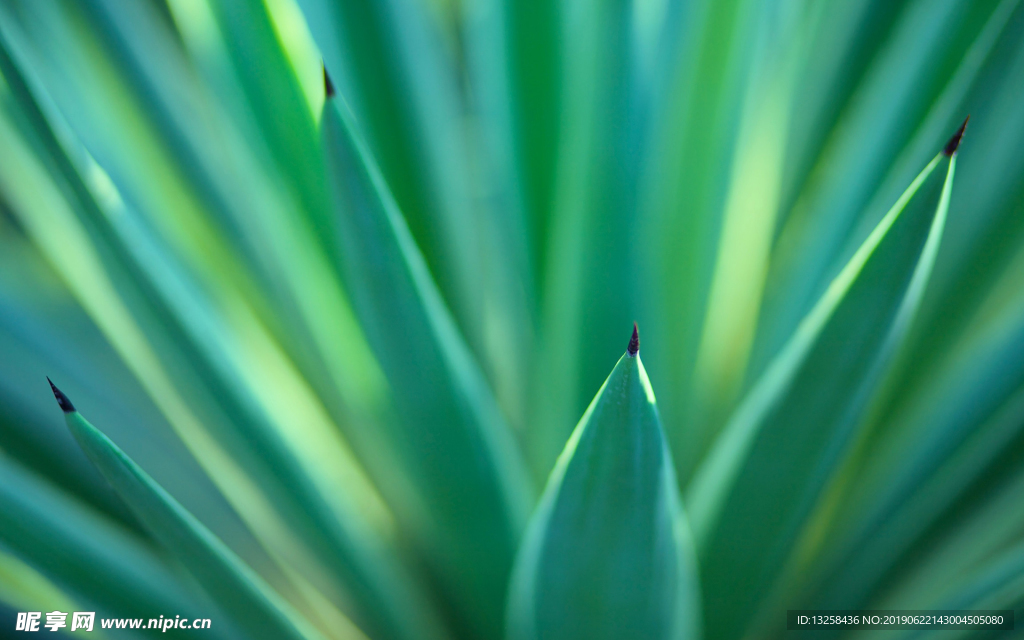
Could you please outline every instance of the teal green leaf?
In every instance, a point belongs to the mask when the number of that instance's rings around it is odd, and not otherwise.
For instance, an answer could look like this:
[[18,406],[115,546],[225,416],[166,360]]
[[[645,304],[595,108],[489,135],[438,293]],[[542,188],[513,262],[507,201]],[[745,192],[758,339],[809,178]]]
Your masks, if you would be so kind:
[[434,567],[456,601],[463,617],[492,638],[497,632],[508,574],[517,540],[528,513],[531,492],[519,451],[482,376],[443,301],[409,230],[347,108],[337,98],[326,103],[322,118],[323,136],[336,202],[341,273],[364,331],[394,391],[396,405],[403,419],[401,430],[387,434],[429,510],[429,520],[416,522]]
[[902,567],[877,603],[886,608],[957,609],[995,609],[1018,608],[1024,600],[1024,566],[1020,533],[1024,524],[1024,514],[1017,507],[1024,484],[1024,475],[1019,466],[1012,470],[995,469],[994,475],[1001,481],[990,487],[978,487],[948,527],[941,531],[929,545]]
[[[690,478],[697,461],[709,446],[710,436],[703,417],[693,415],[711,395],[707,393],[711,376],[695,379],[700,344],[706,318],[729,191],[739,189],[767,209],[772,208],[770,157],[779,152],[770,139],[787,129],[781,110],[782,50],[798,47],[801,38],[790,30],[782,39],[786,44],[772,48],[770,34],[792,19],[783,17],[785,6],[796,17],[802,13],[801,3],[721,1],[682,2],[683,23],[666,33],[674,48],[660,102],[651,115],[651,135],[638,185],[639,252],[636,258],[643,270],[642,288],[647,290],[640,317],[649,338],[653,336],[660,348],[647,362],[662,386],[661,408],[681,479]],[[755,182],[731,173],[751,153],[760,155],[747,165],[760,169]],[[750,268],[756,261],[757,247],[741,248],[742,260],[729,260],[730,266]],[[745,100],[768,107],[755,113],[768,118],[757,124],[747,124],[756,111],[742,107]],[[729,322],[737,322],[743,313],[729,311]],[[740,139],[742,126],[754,133]],[[742,285],[749,287],[757,278],[745,278]],[[747,303],[758,294],[748,288]]]
[[871,441],[860,454],[862,468],[856,475],[858,480],[843,500],[844,508],[831,525],[829,553],[815,562],[818,579],[812,583],[816,607],[835,608],[855,605],[873,591],[916,546],[928,540],[928,533],[944,520],[961,521],[964,500],[978,493],[980,484],[994,481],[1000,468],[1015,465],[1024,429],[1024,369],[1021,365],[1021,352],[1024,347],[1024,316],[1020,293],[1021,272],[1019,265],[988,297],[1002,309],[995,313],[984,306],[968,337],[927,372],[927,381],[918,392],[905,394],[904,403],[876,427]]
[[[169,611],[184,615],[203,614],[202,605],[187,593],[187,586],[145,542],[118,525],[5,456],[0,456],[0,536],[6,548],[31,565],[79,601],[97,606],[113,615],[143,617]],[[217,625],[211,637],[231,637],[227,625]]]
[[[509,126],[513,133],[514,157],[520,187],[534,275],[541,275],[545,243],[556,173],[557,152],[559,140],[559,113],[562,88],[560,38],[562,30],[563,7],[560,3],[534,0],[523,2],[494,0],[493,2],[466,3],[470,8],[477,5],[494,6],[502,25],[501,51],[492,55],[501,57],[507,71],[507,97],[503,107],[509,110]],[[492,44],[487,50],[497,49]]]
[[473,183],[468,179],[475,171],[469,138],[461,120],[458,68],[428,7],[415,0],[357,0],[342,2],[322,0],[299,0],[340,95],[347,101],[356,117],[361,134],[365,137],[445,300],[473,348],[482,344],[484,301],[489,299],[487,270],[477,268],[488,247],[478,229],[489,224],[489,212],[480,211],[473,200]]
[[197,520],[110,440],[76,411],[67,398],[54,387],[54,392],[63,411],[69,429],[85,453],[149,532],[158,541],[186,567],[216,603],[251,637],[272,640],[322,640],[321,636],[211,532]]
[[[40,155],[48,160],[69,192],[67,199],[90,232],[89,239],[108,261],[105,266],[117,281],[134,317],[156,335],[152,345],[168,339],[176,347],[159,352],[162,360],[176,360],[191,373],[178,375],[173,382],[155,369],[135,374],[157,386],[147,390],[169,415],[185,416],[175,394],[187,387],[190,410],[203,406],[204,395],[211,403],[200,427],[188,417],[184,439],[197,436],[206,443],[191,442],[189,448],[262,542],[302,577],[328,592],[333,607],[342,600],[340,582],[353,593],[345,604],[361,625],[385,637],[423,637],[432,624],[418,614],[424,609],[388,545],[371,534],[357,509],[330,499],[350,500],[362,494],[359,477],[348,476],[348,492],[333,496],[324,476],[313,475],[323,467],[302,465],[285,432],[299,433],[294,424],[276,428],[263,400],[245,381],[245,367],[232,362],[224,340],[210,339],[224,329],[201,287],[143,225],[137,224],[129,207],[119,205],[111,216],[90,188],[86,178],[97,170],[65,132],[50,125],[53,114],[38,103],[28,80],[0,38],[0,65],[15,94],[22,112],[40,141]],[[207,424],[218,431],[216,435],[246,467],[249,478],[206,456],[218,456],[203,431]],[[87,303],[99,324],[126,311],[117,304],[101,304],[94,288]],[[120,352],[133,368],[148,356],[144,341]],[[303,401],[291,395],[287,420],[309,422],[310,414],[302,418]],[[336,448],[332,464],[339,470],[347,463]],[[132,339],[132,332],[122,324],[117,337]],[[321,440],[312,446],[328,451],[332,440]],[[286,372],[277,367],[273,372],[277,386]],[[256,348],[256,336],[249,336],[247,350]],[[274,509],[266,509],[264,500],[269,500]],[[78,264],[80,275],[89,272]],[[156,315],[162,322],[148,321]],[[74,223],[63,222],[67,230]]]
[[316,151],[316,129],[312,113],[297,76],[277,33],[267,4],[258,0],[214,0],[210,4],[249,105],[282,171],[291,178],[309,215],[315,216],[325,210],[325,194],[322,182],[323,169],[320,156]]
[[[577,417],[586,409],[592,390],[603,380],[608,361],[615,356],[618,331],[634,319],[654,326],[655,315],[642,315],[639,303],[652,283],[638,268],[651,249],[642,231],[647,217],[637,202],[646,160],[641,154],[652,134],[656,99],[665,89],[662,83],[675,58],[674,44],[682,32],[681,1],[638,3],[619,1],[597,3],[571,0],[558,3],[559,115],[555,167],[542,247],[538,351],[534,364],[530,421],[526,442],[530,462],[538,479],[547,477]],[[521,126],[544,126],[545,113],[537,113]],[[689,237],[673,229],[663,232],[677,242]],[[551,38],[550,27],[539,24],[539,39]],[[540,24],[544,20],[544,10],[533,14]],[[529,153],[544,153],[544,148],[534,147]],[[546,85],[550,80],[537,76],[536,80]],[[676,253],[689,256],[688,248]],[[676,315],[673,322],[687,322]]]
[[[502,60],[495,54],[501,30],[494,19],[494,3],[466,3],[465,54],[457,57],[446,45],[444,27],[419,0],[351,1],[299,0],[338,92],[353,111],[358,124],[449,309],[485,373],[506,416],[518,427],[525,423],[526,378],[533,327],[533,287],[518,191],[513,175],[505,111],[510,100],[504,93]],[[468,120],[461,84],[477,108]],[[476,46],[484,39],[485,51]]]
[[513,25],[508,22],[500,0],[481,0],[462,4],[462,19],[465,25],[466,69],[479,122],[468,128],[480,155],[475,170],[484,191],[479,198],[479,218],[485,225],[482,232],[485,249],[481,269],[491,277],[484,288],[483,307],[494,309],[486,315],[487,350],[481,358],[500,405],[513,428],[522,432],[527,427],[529,366],[535,354],[532,348],[536,330],[536,252],[524,186],[516,165],[517,135],[510,52],[506,40],[512,37],[507,32]]
[[588,640],[638,638],[650,640],[696,638],[700,636],[699,601],[694,553],[687,523],[678,494],[676,476],[663,433],[651,384],[637,352],[630,349],[617,363],[574,430],[551,475],[541,501],[534,514],[517,557],[509,601],[508,640],[567,639]]
[[732,416],[689,486],[687,498],[701,559],[705,600],[709,636],[717,638],[739,635],[790,554],[806,520],[852,436],[870,398],[912,320],[933,267],[948,211],[956,158],[940,153],[924,168],[848,262]]
[[[972,62],[974,45],[983,50],[1006,19],[1005,11],[995,11],[997,1],[919,0],[899,4],[885,44],[872,58],[849,95],[845,108],[833,116],[828,137],[813,147],[817,164],[800,177],[800,193],[796,194],[778,232],[774,255],[766,280],[764,302],[751,362],[755,374],[760,374],[845,264],[846,260],[927,158],[942,134],[925,140],[925,149],[914,134],[931,126],[932,116],[947,110],[945,117],[956,122],[948,107],[960,103],[972,88],[978,69]],[[800,115],[813,131],[815,115],[800,108]],[[887,11],[871,12],[871,18],[888,20]],[[995,23],[986,28],[988,14],[997,13]],[[834,17],[849,25],[852,16]],[[914,152],[909,168],[905,152]],[[900,179],[895,184],[888,179],[895,172]],[[965,108],[957,106],[956,113],[963,114]],[[837,85],[848,80],[836,77]]]

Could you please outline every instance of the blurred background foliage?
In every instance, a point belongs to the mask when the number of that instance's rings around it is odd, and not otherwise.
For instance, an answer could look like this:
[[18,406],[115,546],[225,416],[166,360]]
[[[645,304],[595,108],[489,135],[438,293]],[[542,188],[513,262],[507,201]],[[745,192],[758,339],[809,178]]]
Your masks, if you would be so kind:
[[[217,638],[244,635],[194,581],[166,546],[159,545],[78,448],[56,410],[44,377],[49,374],[83,413],[227,546],[317,632],[332,638],[494,638],[502,634],[507,579],[523,527],[566,439],[619,356],[635,319],[685,503],[708,501],[700,472],[720,456],[741,456],[742,478],[714,524],[695,516],[705,638],[780,636],[786,608],[1013,608],[1024,603],[1024,19],[1020,0],[1,0],[0,19],[0,599],[6,612],[82,608],[123,617],[196,612],[215,618]],[[909,315],[896,313],[923,244],[887,237],[825,330],[782,414],[746,454],[731,450],[725,435],[755,390],[769,386],[802,323],[876,226],[970,112],[947,213],[939,202],[947,160],[912,199],[926,232],[938,206],[945,229]],[[325,105],[323,64],[339,95]]]

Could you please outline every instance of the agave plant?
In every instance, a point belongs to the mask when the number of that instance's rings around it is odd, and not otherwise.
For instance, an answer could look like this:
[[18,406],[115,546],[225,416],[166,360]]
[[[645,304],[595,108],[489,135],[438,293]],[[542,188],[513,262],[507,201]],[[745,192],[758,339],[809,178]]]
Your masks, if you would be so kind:
[[[464,0],[3,0],[0,9],[0,591],[5,636],[30,612],[96,612],[96,634],[285,639],[453,640],[774,638],[786,633],[788,610],[1009,610],[1024,606],[1024,10],[1019,0],[625,0],[620,2]],[[142,628],[107,628],[115,620],[141,619]]]

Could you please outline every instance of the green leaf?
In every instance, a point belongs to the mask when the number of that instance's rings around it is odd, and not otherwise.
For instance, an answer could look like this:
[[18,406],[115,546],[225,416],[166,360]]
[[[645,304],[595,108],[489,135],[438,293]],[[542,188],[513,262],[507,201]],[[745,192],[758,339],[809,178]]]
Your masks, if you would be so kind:
[[154,538],[158,541],[187,568],[215,602],[243,629],[253,638],[311,640],[321,640],[321,636],[209,530],[197,520],[110,440],[76,411],[68,399],[54,386],[54,393],[64,413],[68,428],[85,453]]
[[[537,478],[546,478],[577,417],[586,408],[592,390],[603,380],[608,361],[616,355],[616,335],[631,320],[654,324],[654,317],[639,315],[639,305],[650,279],[641,276],[638,257],[649,254],[641,230],[649,216],[640,214],[637,191],[644,175],[642,154],[654,129],[650,126],[665,69],[673,61],[674,45],[682,28],[680,2],[635,3],[621,0],[597,3],[569,0],[558,4],[562,33],[558,36],[560,129],[557,135],[557,154],[548,219],[544,221],[547,237],[543,243],[539,347],[533,370],[532,410],[527,438],[529,458]],[[526,124],[543,126],[543,120],[532,119]],[[542,11],[533,17],[543,21]]]
[[[119,616],[152,617],[156,612],[171,612],[184,614],[202,614],[202,606],[187,592],[187,588],[154,551],[137,537],[6,457],[0,458],[0,536],[6,548],[37,569],[79,601],[101,607],[110,614]],[[218,637],[229,637],[224,626],[213,630]]]
[[732,416],[688,488],[687,500],[701,557],[709,635],[714,638],[739,636],[777,575],[851,437],[868,402],[915,313],[932,268],[945,223],[956,159],[940,153],[925,167],[848,262]]
[[[491,37],[490,33],[478,34],[477,42],[470,41],[470,53],[473,45],[499,59],[505,74],[507,96],[501,105],[492,102],[493,108],[507,108],[513,148],[511,157],[517,171],[527,229],[526,243],[530,249],[533,273],[538,279],[542,271],[545,241],[555,180],[559,131],[559,111],[562,80],[560,76],[562,17],[560,3],[543,0],[516,1],[500,0],[485,0],[481,2],[463,3],[469,10],[492,11],[497,15],[494,19],[501,22],[501,37]],[[501,75],[487,68],[487,80]]]
[[694,554],[688,527],[679,499],[675,473],[663,433],[651,385],[637,351],[631,349],[622,356],[581,419],[558,460],[520,548],[510,591],[507,640],[566,639],[590,640],[632,638],[652,640],[700,637],[699,596]]
[[[493,23],[494,3],[465,3],[466,21],[462,55],[453,56],[431,11],[416,0],[351,1],[299,0],[338,92],[350,106],[447,305],[490,381],[504,413],[517,427],[525,423],[527,375],[533,329],[533,288],[518,189],[514,182],[509,133],[501,126],[509,100],[503,93],[503,63],[495,53],[502,29]],[[486,52],[473,45],[485,40]]]
[[37,609],[36,603],[44,602],[60,611],[80,611],[82,607],[73,600],[45,577],[32,567],[13,556],[0,551],[0,601],[10,609],[17,611],[31,611]]
[[[215,302],[119,199],[113,209],[94,193],[97,185],[87,179],[102,171],[74,141],[70,133],[53,126],[32,92],[28,79],[0,40],[0,67],[11,84],[21,111],[40,141],[38,153],[46,159],[71,194],[64,195],[79,218],[58,223],[70,236],[47,245],[61,254],[57,267],[166,415],[188,447],[269,552],[295,572],[295,579],[316,585],[336,607],[342,600],[361,625],[385,637],[422,637],[433,624],[420,616],[427,610],[384,538],[374,534],[356,508],[365,488],[374,491],[359,475],[336,475],[354,461],[338,443],[334,427],[310,410],[308,393],[292,375],[286,359],[278,358],[259,332],[246,333],[245,348],[231,352],[227,318],[214,310]],[[61,207],[50,205],[19,212],[29,217],[30,234],[43,230],[35,216],[61,214]],[[270,377],[264,394],[255,393],[246,377],[261,372]],[[101,271],[84,267],[93,251],[105,257]],[[313,425],[326,429],[326,439],[309,438],[302,428]],[[281,412],[276,421],[265,402],[278,393]],[[190,373],[171,376],[164,367],[174,361]],[[231,466],[218,446],[223,443],[239,464]],[[25,177],[11,192],[34,191]],[[116,297],[104,281],[110,274],[119,286]],[[16,164],[32,175],[32,162],[24,158]],[[247,364],[234,358],[244,353],[258,358]],[[78,222],[91,233],[75,238]],[[349,490],[339,494],[336,489],[339,476]],[[85,253],[72,258],[74,245]],[[208,425],[220,442],[211,442]],[[327,456],[328,463],[309,463]],[[273,364],[259,361],[269,355]],[[255,322],[244,322],[251,331]]]
[[[456,602],[460,614],[487,637],[495,637],[516,542],[528,513],[531,491],[518,449],[488,387],[441,298],[424,261],[368,149],[355,128],[352,116],[337,98],[326,103],[322,118],[323,136],[336,202],[342,275],[363,328],[394,391],[396,405],[404,421],[401,428],[386,434],[428,510],[411,524],[425,545],[433,567]],[[396,510],[407,517],[418,513],[411,504]]]
[[[515,88],[512,83],[510,51],[506,41],[512,37],[508,32],[514,26],[507,21],[502,0],[476,0],[460,4],[464,33],[467,82],[476,120],[466,129],[479,159],[475,162],[473,176],[482,184],[477,203],[485,250],[480,255],[480,268],[488,278],[481,303],[486,310],[486,347],[481,356],[482,363],[495,391],[499,404],[515,430],[522,431],[527,427],[529,373],[536,322],[536,248],[531,237],[531,221],[523,183],[516,167]],[[536,6],[527,11],[536,12]]]
[[[909,337],[910,345],[900,374],[886,386],[909,388],[917,386],[935,368],[933,363],[944,356],[945,350],[934,348],[939,344],[948,344],[956,340],[990,292],[994,283],[1005,277],[1006,272],[1014,269],[1024,218],[1019,212],[1019,205],[1024,199],[1024,184],[1014,178],[1024,170],[1024,158],[1017,152],[1024,141],[1024,118],[1017,117],[1017,107],[1024,98],[1024,49],[1018,45],[1024,38],[1024,24],[1014,19],[1000,32],[1001,47],[1013,42],[1016,48],[1003,52],[997,48],[987,65],[996,69],[970,88],[968,106],[960,111],[974,113],[971,136],[966,142],[967,148],[985,151],[962,155],[958,167],[958,197],[951,205],[949,225],[937,263],[929,294],[922,303],[922,321]],[[989,22],[994,24],[1007,9],[1018,14],[1019,0],[1003,0]],[[894,399],[907,398],[904,393]],[[971,48],[980,49],[977,42]]]
[[983,609],[994,610],[1016,608],[1018,612],[1024,596],[1024,544],[1016,544],[1007,551],[1000,553],[992,560],[984,564],[980,570],[971,575],[959,578],[957,583],[962,585],[955,592],[948,594],[937,608],[950,610],[961,609]]
[[[797,177],[801,185],[778,231],[773,258],[767,276],[763,308],[751,360],[753,375],[761,374],[858,245],[930,154],[941,133],[923,142],[913,134],[933,127],[932,117],[946,110],[945,117],[956,121],[948,108],[965,97],[978,70],[967,49],[977,41],[992,40],[984,25],[996,2],[973,2],[962,0],[918,0],[902,3],[895,20],[841,110],[832,123],[825,139],[811,143],[816,165]],[[813,131],[819,116],[801,108],[798,117]],[[888,20],[886,11],[869,11],[868,20]],[[901,152],[915,151],[910,167]],[[902,177],[895,184],[886,179],[895,171]],[[848,23],[856,19],[839,14],[833,18]],[[834,79],[838,86],[849,81],[841,75]],[[875,47],[873,37],[859,44]],[[795,153],[807,153],[807,148],[798,148]],[[962,106],[954,112],[964,114]]]
[[1006,307],[995,313],[985,307],[968,340],[963,340],[927,372],[926,384],[915,393],[906,393],[904,403],[873,428],[871,441],[859,454],[861,466],[842,501],[844,507],[832,522],[828,550],[814,561],[817,580],[811,583],[816,608],[845,608],[858,606],[899,563],[914,555],[915,546],[928,541],[928,534],[937,524],[963,520],[962,505],[973,503],[980,484],[994,482],[1001,466],[1015,465],[1024,432],[1024,317],[1020,288],[1023,265],[1018,265],[1008,280],[991,292],[990,301]]
[[[733,167],[740,168],[747,140],[740,139],[745,113],[743,101],[764,105],[781,96],[752,95],[762,87],[780,79],[773,66],[777,57],[767,36],[787,21],[779,7],[785,6],[798,16],[801,3],[749,2],[738,0],[680,3],[685,17],[668,36],[674,47],[671,68],[662,71],[666,83],[660,103],[652,114],[651,137],[638,187],[642,252],[636,255],[644,274],[643,284],[650,289],[640,317],[649,338],[653,336],[660,349],[647,360],[652,372],[663,386],[661,406],[678,470],[685,481],[709,444],[709,431],[694,414],[700,403],[694,398],[698,385],[711,379],[694,380],[701,335],[706,320],[727,198],[731,188],[753,196],[766,209],[772,206],[770,194],[762,190],[771,179],[769,161],[758,159],[750,164],[766,163],[761,173],[733,174]],[[772,119],[770,133],[760,130],[762,154],[775,155],[768,139],[787,128],[777,103],[755,115]],[[756,258],[756,250],[741,249],[744,259]],[[789,48],[799,45],[800,37],[787,37]],[[735,322],[741,314],[730,315]]]
[[[724,143],[711,145],[728,150],[720,172],[709,171],[704,154],[688,153],[689,145],[669,147],[671,154],[681,154],[685,169],[674,189],[674,200],[655,202],[674,222],[682,232],[655,231],[670,256],[685,250],[664,238],[688,237],[693,256],[715,249],[713,269],[701,283],[708,290],[683,289],[677,304],[707,295],[701,321],[690,324],[701,332],[693,358],[675,356],[671,361],[672,368],[692,366],[690,394],[683,400],[684,416],[674,416],[674,443],[678,466],[686,481],[738,399],[757,325],[766,274],[770,261],[776,223],[783,211],[781,199],[790,147],[786,145],[788,132],[796,126],[792,111],[803,94],[795,88],[804,70],[810,45],[807,35],[818,23],[819,13],[804,3],[757,2],[757,13],[746,17],[748,36],[739,31],[731,37],[747,61],[743,68],[730,70],[743,82],[733,82],[739,107],[735,124]],[[709,122],[700,121],[691,135],[707,136],[706,129],[720,128],[721,106],[711,101],[695,105]],[[673,285],[686,281],[707,267],[695,259],[693,273],[683,278],[669,276]],[[689,197],[697,192],[695,211],[690,211]],[[669,334],[690,332],[670,325]],[[720,192],[707,188],[718,184]]]
[[274,23],[267,3],[257,0],[213,0],[210,5],[218,24],[241,85],[248,99],[248,104],[256,118],[280,169],[293,181],[308,215],[315,218],[326,211],[326,195],[322,181],[323,169],[321,156],[316,151],[316,126],[307,100]]
[[350,105],[359,125],[442,293],[471,346],[479,348],[484,340],[484,302],[491,296],[486,287],[494,285],[485,269],[478,268],[489,247],[481,230],[491,223],[473,200],[473,183],[468,179],[476,169],[464,123],[457,62],[446,48],[439,27],[432,21],[428,7],[415,0],[353,0],[339,3],[326,0],[299,0],[339,92]]
[[1022,555],[1021,532],[1024,527],[1024,514],[1017,507],[1024,484],[1024,477],[1017,457],[1016,468],[1007,472],[996,472],[1000,481],[995,487],[976,487],[958,515],[914,558],[904,564],[899,572],[894,573],[892,582],[878,603],[880,608],[959,609],[979,608],[996,609],[1019,607],[1024,596],[1024,564]]

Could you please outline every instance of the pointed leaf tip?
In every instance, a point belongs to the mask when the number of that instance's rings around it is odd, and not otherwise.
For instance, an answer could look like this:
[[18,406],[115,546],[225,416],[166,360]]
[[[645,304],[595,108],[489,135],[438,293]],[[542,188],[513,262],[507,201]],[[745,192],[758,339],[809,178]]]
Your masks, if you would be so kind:
[[506,640],[618,640],[624,637],[648,640],[695,640],[700,637],[699,588],[696,558],[671,459],[648,378],[640,358],[623,354],[576,426],[553,470],[520,544],[508,589]]
[[47,381],[48,381],[59,406],[64,413],[72,413],[76,411],[76,409],[66,395],[57,388],[51,380],[47,376]]
[[944,155],[950,157],[956,153],[960,144],[962,138],[970,117],[969,114],[962,124],[953,136],[948,141],[943,150]]
[[638,354],[639,348],[639,343],[638,328],[636,323],[634,321],[634,327],[632,335],[627,348],[627,354],[632,357],[634,357]]
[[323,74],[325,90],[325,94],[328,99],[333,98],[336,92],[333,83],[330,78],[325,65],[323,67]]

